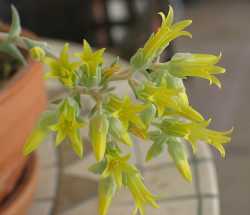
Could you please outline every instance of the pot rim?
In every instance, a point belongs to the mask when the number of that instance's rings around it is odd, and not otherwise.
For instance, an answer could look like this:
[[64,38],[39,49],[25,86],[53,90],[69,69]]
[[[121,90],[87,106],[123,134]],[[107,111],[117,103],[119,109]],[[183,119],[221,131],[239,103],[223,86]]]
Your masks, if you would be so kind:
[[28,60],[27,65],[21,67],[14,75],[6,84],[0,91],[0,104],[5,102],[10,97],[17,92],[27,84],[31,81],[36,74],[36,69],[33,68],[35,67],[42,66],[42,64],[33,60],[29,59]]
[[[17,186],[11,194],[8,200],[2,204],[0,204],[0,214],[11,214],[15,211],[16,212],[18,208],[19,210],[20,205],[27,205],[27,201],[28,203],[30,201],[30,197],[32,196],[36,186],[38,177],[38,158],[37,154],[32,154],[28,160],[27,161],[21,177],[22,177],[18,182]],[[29,187],[33,187],[33,189],[31,188]]]
[[[27,65],[21,66],[18,70],[14,75],[14,76],[9,79],[2,89],[0,89],[0,104],[3,96],[3,94],[7,93],[4,91],[10,91],[7,89],[11,88],[12,85],[15,85],[15,81],[16,82],[24,75],[21,73],[25,73],[25,70],[30,70],[29,66],[35,63],[41,64],[37,62],[36,62],[30,58],[30,57],[28,54],[26,61],[27,59]],[[33,39],[37,39],[38,37],[32,32],[26,29],[22,28],[22,32],[21,35]],[[0,32],[5,32],[5,33],[9,31],[10,27],[10,25],[9,25],[4,22],[0,22],[0,27],[1,25],[2,29],[0,29]]]

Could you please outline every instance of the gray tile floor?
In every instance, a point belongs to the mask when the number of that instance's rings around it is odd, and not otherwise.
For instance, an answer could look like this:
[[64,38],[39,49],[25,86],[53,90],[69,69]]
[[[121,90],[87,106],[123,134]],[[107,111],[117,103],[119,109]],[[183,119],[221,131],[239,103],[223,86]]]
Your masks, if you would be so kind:
[[223,55],[222,65],[227,68],[228,73],[222,76],[223,89],[219,90],[215,87],[208,87],[207,83],[203,81],[195,79],[188,81],[189,92],[192,96],[191,100],[196,107],[207,116],[211,116],[214,120],[212,124],[216,129],[228,129],[233,125],[235,128],[232,142],[227,148],[227,156],[225,160],[220,159],[215,152],[217,159],[216,163],[218,172],[219,182],[221,197],[222,215],[236,215],[234,214],[246,215],[250,214],[250,144],[248,135],[250,132],[250,116],[249,112],[250,108],[250,19],[250,1],[237,0],[204,0],[199,3],[186,8],[185,15],[193,20],[193,24],[190,29],[193,34],[193,39],[178,39],[176,47],[179,51],[186,51],[219,54],[221,51]]

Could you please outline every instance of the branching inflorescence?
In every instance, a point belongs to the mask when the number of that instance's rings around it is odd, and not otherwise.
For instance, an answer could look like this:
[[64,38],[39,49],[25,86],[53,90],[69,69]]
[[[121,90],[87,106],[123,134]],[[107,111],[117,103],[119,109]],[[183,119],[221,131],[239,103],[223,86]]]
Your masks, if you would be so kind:
[[[229,142],[231,131],[222,132],[209,129],[210,119],[206,120],[200,113],[191,106],[182,80],[190,76],[203,78],[209,80],[210,84],[214,84],[221,87],[217,74],[225,73],[225,69],[217,65],[221,56],[202,54],[181,53],[175,54],[169,62],[161,62],[160,57],[171,41],[180,36],[192,37],[190,33],[184,30],[191,24],[191,20],[186,20],[173,24],[173,10],[170,6],[167,17],[161,12],[162,23],[157,32],[153,33],[143,48],[139,49],[131,59],[129,68],[122,68],[117,58],[110,66],[104,67],[104,49],[93,51],[87,41],[83,41],[83,52],[74,54],[79,60],[72,61],[68,53],[69,45],[65,44],[58,58],[48,53],[48,49],[34,41],[28,44],[32,58],[49,65],[50,70],[45,77],[57,80],[66,88],[68,93],[64,98],[58,99],[51,109],[45,112],[30,136],[24,149],[24,153],[28,155],[36,149],[50,133],[56,133],[55,146],[60,145],[65,139],[69,142],[75,152],[82,159],[84,155],[84,144],[80,130],[88,129],[93,152],[97,161],[88,170],[100,175],[99,190],[99,215],[106,215],[113,197],[122,186],[128,188],[135,203],[134,213],[145,214],[145,206],[149,204],[154,207],[158,207],[155,197],[144,184],[139,170],[129,162],[130,154],[124,154],[120,148],[121,143],[130,147],[134,145],[132,136],[136,136],[151,145],[145,158],[148,162],[167,150],[183,177],[188,181],[192,181],[192,175],[187,156],[183,146],[184,142],[189,142],[195,153],[200,140],[215,147],[224,158],[225,154],[224,145]],[[126,81],[133,92],[133,96],[119,97],[111,86],[113,81]],[[88,96],[95,102],[90,114],[83,116],[81,110],[84,109],[83,95]],[[136,78],[134,74],[139,74],[141,78]]]

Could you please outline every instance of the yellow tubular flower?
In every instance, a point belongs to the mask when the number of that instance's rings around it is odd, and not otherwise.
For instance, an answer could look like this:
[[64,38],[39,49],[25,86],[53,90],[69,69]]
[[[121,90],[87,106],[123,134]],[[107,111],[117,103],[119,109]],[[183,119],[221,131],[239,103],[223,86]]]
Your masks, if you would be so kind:
[[108,101],[108,107],[112,112],[113,117],[115,117],[119,118],[126,130],[128,129],[130,123],[140,128],[145,128],[145,126],[139,115],[146,107],[145,105],[139,104],[135,104],[131,101],[130,97],[126,96],[123,101],[117,97],[113,96],[110,99],[109,103]]
[[146,66],[146,67],[157,57],[162,53],[164,49],[168,46],[170,42],[180,36],[187,36],[191,37],[191,35],[188,31],[182,31],[192,23],[192,21],[190,20],[186,20],[173,24],[173,18],[174,14],[173,9],[170,5],[169,10],[167,17],[163,13],[159,13],[162,18],[162,23],[160,27],[156,33],[153,33],[143,48],[139,49],[136,53],[131,59],[131,64],[137,69],[141,69]]
[[184,122],[176,120],[166,120],[161,124],[161,129],[169,135],[172,136],[181,137],[190,142],[192,146],[195,153],[197,149],[197,144],[199,141],[203,141],[215,147],[220,153],[222,157],[225,157],[225,153],[224,144],[228,143],[231,139],[230,135],[232,131],[232,129],[228,131],[223,132],[217,131],[210,129],[207,128],[211,121],[211,120],[200,122]]
[[70,62],[69,59],[68,51],[69,47],[69,44],[66,43],[60,54],[60,55],[59,59],[55,59],[50,57],[46,57],[44,61],[50,67],[50,71],[45,75],[46,78],[50,78],[57,79],[65,86],[71,88],[76,84],[77,76],[77,70],[79,67],[79,63],[75,62]]
[[112,177],[108,177],[104,178],[102,176],[99,182],[99,215],[106,215],[108,214],[108,210],[110,206],[112,200],[116,192],[117,188],[117,187]]
[[76,110],[66,101],[64,104],[63,109],[59,116],[58,122],[55,124],[50,126],[50,130],[57,132],[56,141],[56,145],[59,145],[65,138],[69,139],[73,149],[80,158],[82,158],[83,154],[83,144],[82,139],[80,135],[80,129],[84,126],[83,122],[79,121],[76,116]]
[[202,115],[188,104],[188,99],[184,88],[179,88],[169,87],[164,83],[163,82],[160,86],[156,86],[152,84],[146,84],[143,89],[139,91],[139,96],[140,94],[141,98],[146,100],[154,104],[157,108],[158,116],[164,116],[162,115],[168,116],[166,115],[180,116],[191,120],[198,121],[203,121],[204,119]]
[[131,164],[127,163],[130,157],[130,155],[122,156],[124,157],[107,155],[107,165],[101,176],[103,178],[108,178],[112,177],[114,180],[117,187],[118,188],[119,188],[123,185],[127,187],[130,191],[135,202],[135,208],[134,212],[136,213],[138,209],[139,211],[142,215],[144,214],[144,207],[149,204],[154,207],[158,208],[155,198],[143,183],[142,177],[136,167]]
[[167,108],[164,113],[164,115],[169,116],[167,115],[174,116],[180,116],[190,120],[199,122],[204,121],[204,119],[202,115],[192,107],[189,105],[189,101],[183,81],[181,78],[178,78],[170,74],[166,71],[165,72],[164,71],[165,75],[166,86],[167,86],[171,89],[182,89],[182,91],[177,96],[173,97],[177,104],[175,108],[176,109],[171,108]]
[[204,121],[204,119],[202,115],[192,107],[189,105],[188,105],[181,103],[177,100],[176,99],[177,105],[175,108],[176,109],[167,108],[164,113],[164,116],[181,116],[185,118],[190,120],[199,122]]
[[137,214],[138,210],[139,211],[141,215],[144,215],[145,213],[145,206],[149,204],[150,205],[155,208],[159,208],[158,204],[156,202],[156,197],[152,195],[152,194],[144,184],[141,176],[138,172],[137,174],[125,174],[126,182],[127,186],[130,191],[135,203],[135,208],[133,212],[133,214]]
[[198,54],[182,53],[178,53],[173,57],[169,63],[166,63],[168,71],[174,76],[181,78],[185,78],[191,76],[203,78],[209,80],[210,84],[214,84],[221,88],[221,84],[219,80],[215,75],[225,73],[225,69],[221,67],[216,65],[219,61],[221,59],[221,55],[218,56],[205,54]]
[[109,127],[109,122],[107,118],[106,114],[98,112],[94,114],[90,121],[90,136],[91,142],[96,159],[98,161],[102,160],[105,154],[106,148],[106,143],[107,135]]
[[178,96],[178,95],[181,91],[181,89],[170,89],[168,88],[164,85],[159,86],[155,86],[152,84],[146,84],[143,89],[140,93],[141,97],[151,102],[157,107],[158,115],[161,116],[164,114],[166,108],[169,108],[167,107],[174,109],[178,108],[176,101],[174,100],[174,96]]
[[75,55],[80,58],[83,64],[87,66],[87,73],[88,71],[89,75],[94,74],[96,73],[96,69],[97,71],[99,65],[103,64],[103,56],[105,49],[100,49],[95,52],[92,49],[89,44],[85,39],[83,42],[83,51],[80,53],[76,53]]
[[113,156],[107,155],[107,165],[105,169],[102,174],[102,177],[113,177],[118,188],[120,188],[122,185],[123,170],[124,171],[128,169],[130,170],[128,171],[137,171],[135,170],[131,170],[130,166],[129,168],[128,160],[130,159],[130,155],[122,156]]

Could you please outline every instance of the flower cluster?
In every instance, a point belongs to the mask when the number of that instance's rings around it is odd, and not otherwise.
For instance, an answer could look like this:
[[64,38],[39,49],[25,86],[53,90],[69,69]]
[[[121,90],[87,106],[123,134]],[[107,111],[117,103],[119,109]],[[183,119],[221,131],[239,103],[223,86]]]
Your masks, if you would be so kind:
[[[28,140],[24,150],[25,154],[29,154],[37,148],[50,132],[56,133],[55,145],[59,145],[63,141],[68,141],[76,153],[81,159],[84,155],[84,144],[81,137],[81,129],[88,128],[92,149],[97,162],[90,167],[90,171],[100,175],[99,194],[99,215],[107,215],[110,204],[117,191],[123,186],[129,190],[135,203],[134,213],[145,214],[145,206],[150,205],[158,208],[155,197],[144,184],[140,171],[129,161],[130,155],[124,155],[119,145],[124,144],[128,148],[133,145],[133,136],[137,136],[143,140],[147,140],[147,144],[152,144],[145,158],[148,162],[167,150],[182,175],[187,181],[192,181],[192,175],[184,145],[186,141],[191,143],[194,152],[196,152],[199,142],[202,141],[215,147],[224,158],[225,154],[224,145],[230,141],[231,130],[224,132],[216,131],[208,128],[210,121],[205,119],[198,111],[191,106],[182,80],[190,76],[208,79],[212,85],[222,86],[216,75],[225,72],[224,68],[217,65],[221,56],[201,54],[180,53],[173,56],[169,62],[160,62],[160,55],[172,40],[180,36],[192,36],[184,29],[192,23],[189,19],[173,24],[173,10],[170,6],[167,17],[161,12],[162,23],[157,32],[153,33],[143,48],[139,49],[131,59],[129,68],[123,68],[119,63],[119,59],[115,59],[111,65],[104,67],[104,49],[93,51],[87,41],[83,41],[83,52],[73,54],[79,60],[71,60],[69,53],[69,44],[65,45],[59,57],[53,56],[41,47],[31,47],[31,56],[35,59],[49,65],[50,70],[45,77],[55,79],[64,86],[67,91],[67,95],[52,102],[51,110],[42,115],[40,121]],[[118,97],[111,82],[120,80],[126,81],[133,92],[133,96]],[[86,95],[90,97],[94,102],[92,109],[87,115],[83,114],[84,104]]]

